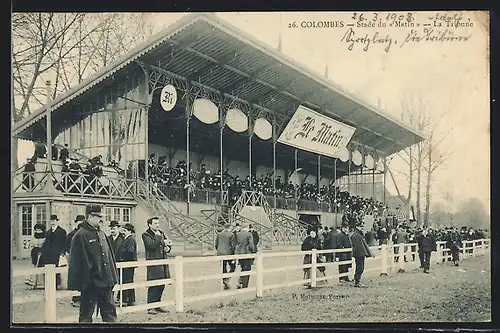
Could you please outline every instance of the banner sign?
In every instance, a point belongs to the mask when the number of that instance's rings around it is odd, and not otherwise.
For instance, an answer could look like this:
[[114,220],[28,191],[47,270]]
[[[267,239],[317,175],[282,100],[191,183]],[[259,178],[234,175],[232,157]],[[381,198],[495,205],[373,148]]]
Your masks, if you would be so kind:
[[297,109],[289,122],[279,137],[278,142],[297,148],[323,155],[336,158],[340,157],[342,150],[346,148],[355,131],[355,128],[327,117],[301,105]]

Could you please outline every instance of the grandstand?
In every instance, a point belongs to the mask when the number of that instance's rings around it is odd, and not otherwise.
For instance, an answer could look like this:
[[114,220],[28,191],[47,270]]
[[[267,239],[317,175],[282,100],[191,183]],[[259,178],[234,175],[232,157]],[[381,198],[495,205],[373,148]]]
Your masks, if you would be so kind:
[[[266,249],[278,244],[294,244],[299,241],[305,224],[319,222],[324,225],[337,225],[346,210],[359,210],[362,214],[391,215],[386,203],[385,176],[387,168],[384,158],[424,139],[422,134],[343,91],[324,78],[312,74],[302,66],[213,15],[193,14],[181,19],[127,54],[14,126],[13,135],[18,138],[61,147],[68,143],[71,156],[83,163],[101,154],[104,165],[101,177],[64,170],[64,161],[52,161],[50,148],[46,158],[37,158],[34,172],[21,167],[13,174],[13,254],[17,257],[28,257],[34,224],[47,221],[48,214],[57,214],[66,230],[73,229],[71,223],[88,202],[96,202],[105,205],[106,220],[134,223],[138,232],[145,230],[147,217],[160,216],[170,237],[185,250],[210,250],[219,224],[223,222],[246,222],[254,224]],[[292,129],[299,111],[351,134],[338,141],[331,133],[319,138],[325,149],[293,145],[282,133]],[[372,188],[357,192],[354,188],[357,178],[372,179]]]

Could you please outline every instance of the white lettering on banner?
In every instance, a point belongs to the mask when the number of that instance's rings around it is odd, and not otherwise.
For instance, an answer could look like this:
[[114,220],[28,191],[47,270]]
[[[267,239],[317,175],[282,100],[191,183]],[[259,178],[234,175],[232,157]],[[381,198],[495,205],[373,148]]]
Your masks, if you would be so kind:
[[336,158],[340,157],[342,148],[345,148],[351,139],[356,129],[355,128],[327,117],[303,106],[299,106],[289,122],[279,137],[278,142],[301,149],[323,155]]

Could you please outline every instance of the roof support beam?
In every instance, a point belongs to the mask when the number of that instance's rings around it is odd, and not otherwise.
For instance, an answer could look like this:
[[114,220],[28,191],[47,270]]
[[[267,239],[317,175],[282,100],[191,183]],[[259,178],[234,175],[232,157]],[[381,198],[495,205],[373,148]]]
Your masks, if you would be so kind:
[[226,65],[236,58],[241,51],[241,50],[232,50],[222,55],[221,58],[216,60],[216,62],[212,62],[205,66],[199,70],[189,75],[187,78],[188,81],[195,81],[199,79],[201,77],[212,71],[218,67],[221,67]]

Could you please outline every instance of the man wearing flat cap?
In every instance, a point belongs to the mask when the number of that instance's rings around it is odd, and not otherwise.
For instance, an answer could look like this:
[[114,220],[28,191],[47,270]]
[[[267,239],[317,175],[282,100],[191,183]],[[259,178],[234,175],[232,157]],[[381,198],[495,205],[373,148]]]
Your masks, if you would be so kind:
[[355,260],[355,272],[354,277],[355,287],[365,287],[360,281],[362,275],[364,271],[365,257],[374,257],[374,255],[366,241],[362,231],[363,223],[358,221],[355,226],[351,231],[350,239],[352,246],[352,255]]
[[[127,223],[122,227],[123,238],[123,242],[117,254],[117,260],[120,262],[126,262],[137,261],[137,245],[136,240],[133,234],[135,234],[135,227],[131,223]],[[122,304],[125,306],[131,306],[135,305],[135,289],[122,290]],[[134,283],[134,277],[135,267],[128,267],[122,269],[122,284]]]
[[[66,249],[67,234],[65,230],[59,226],[59,219],[57,215],[53,214],[50,217],[50,227],[47,231],[45,240],[42,246],[42,253],[44,260],[44,264],[52,264],[58,266],[61,255],[65,255]],[[61,274],[57,272],[56,277],[56,286],[59,290],[61,283]]]
[[112,249],[108,239],[101,228],[102,219],[101,208],[99,205],[86,205],[86,220],[82,222],[80,227],[75,234],[71,243],[69,258],[68,283],[68,289],[80,291],[81,295],[79,321],[81,323],[92,323],[92,316],[97,305],[100,311],[103,322],[116,322],[116,308],[113,300],[112,291],[113,287],[118,283],[118,274]]

